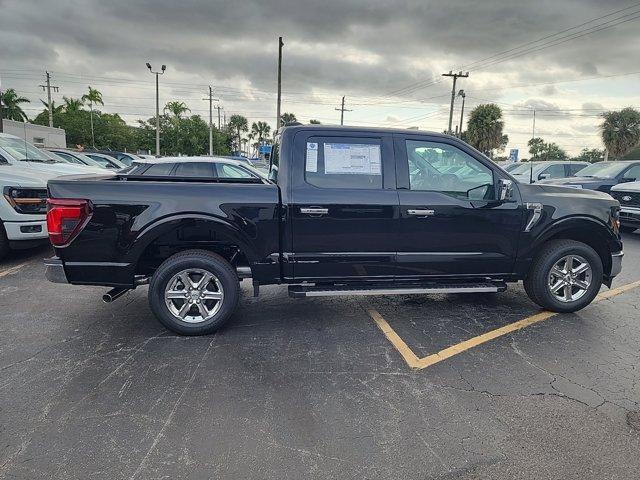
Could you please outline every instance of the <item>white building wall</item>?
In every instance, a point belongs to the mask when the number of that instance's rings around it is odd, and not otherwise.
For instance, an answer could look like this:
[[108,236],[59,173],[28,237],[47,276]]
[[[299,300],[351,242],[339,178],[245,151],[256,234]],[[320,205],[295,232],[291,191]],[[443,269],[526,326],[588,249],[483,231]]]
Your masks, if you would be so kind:
[[66,148],[66,133],[63,129],[44,126],[4,119],[3,120],[3,129],[4,133],[15,135],[39,147],[61,147]]

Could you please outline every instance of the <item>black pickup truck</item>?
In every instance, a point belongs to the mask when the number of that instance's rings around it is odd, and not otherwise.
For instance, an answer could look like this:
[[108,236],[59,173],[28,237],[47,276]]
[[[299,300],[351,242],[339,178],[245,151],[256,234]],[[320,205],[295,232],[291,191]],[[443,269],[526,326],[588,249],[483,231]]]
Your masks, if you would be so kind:
[[619,232],[619,203],[605,193],[551,186],[520,184],[481,153],[456,138],[447,135],[415,131],[298,125],[285,127],[277,138],[272,160],[280,166],[266,178],[259,175],[227,176],[208,168],[206,157],[174,160],[193,164],[180,175],[163,160],[164,167],[144,172],[135,168],[123,173],[89,177],[64,177],[49,181],[48,230],[57,255],[46,262],[49,281],[113,287],[104,300],[113,300],[128,290],[148,283],[150,308],[166,327],[182,334],[205,334],[216,330],[231,317],[239,299],[239,280],[251,277],[256,296],[261,285],[287,284],[293,297],[345,295],[492,292],[505,290],[507,282],[523,280],[526,292],[535,303],[552,311],[569,312],[583,308],[620,272],[623,253]]

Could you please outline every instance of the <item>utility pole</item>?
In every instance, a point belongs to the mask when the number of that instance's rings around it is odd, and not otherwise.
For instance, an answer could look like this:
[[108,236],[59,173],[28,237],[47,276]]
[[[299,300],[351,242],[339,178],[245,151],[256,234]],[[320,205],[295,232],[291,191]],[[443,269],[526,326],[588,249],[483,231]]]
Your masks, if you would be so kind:
[[220,112],[223,107],[222,107],[219,105],[213,108],[215,108],[217,109],[218,121],[218,129],[220,132],[221,128],[221,114]]
[[349,112],[353,110],[351,110],[345,109],[345,96],[342,97],[341,108],[335,108],[336,111],[340,111],[341,112],[341,116],[340,125],[344,125],[344,112],[347,111]]
[[456,84],[458,78],[467,78],[469,75],[469,71],[463,74],[462,71],[455,73],[451,71],[441,75],[447,77],[452,77],[453,81],[451,97],[450,112],[449,118],[448,129],[447,133],[451,134],[452,132],[453,111],[456,92]]
[[276,131],[278,131],[280,127],[281,117],[281,77],[282,55],[282,48],[284,45],[282,37],[279,37],[278,44],[279,51],[278,56],[278,63],[277,86],[277,116]]
[[47,92],[48,100],[49,127],[53,127],[53,116],[52,99],[51,92],[52,88],[55,92],[58,92],[59,87],[51,85],[50,80],[50,73],[46,70],[46,85],[39,85],[43,90]]
[[532,139],[536,138],[535,137],[535,129],[536,115],[536,111],[537,110],[533,109],[533,120],[532,135]]
[[458,96],[462,96],[462,104],[461,109],[460,122],[458,132],[460,138],[462,136],[463,126],[464,110],[466,94],[464,90],[462,89],[458,92]]
[[160,72],[153,72],[151,65],[147,61],[146,65],[150,72],[155,75],[156,91],[156,157],[160,157],[160,134],[159,111],[159,75],[163,75],[166,69],[166,65],[162,64]]
[[0,79],[0,133],[3,133],[3,122],[2,97],[2,87],[1,76]]
[[209,86],[208,98],[203,99],[209,101],[209,155],[212,156],[213,154],[213,113],[212,115],[213,106],[212,102],[214,100],[218,101],[220,99],[213,99],[213,91],[211,86]]

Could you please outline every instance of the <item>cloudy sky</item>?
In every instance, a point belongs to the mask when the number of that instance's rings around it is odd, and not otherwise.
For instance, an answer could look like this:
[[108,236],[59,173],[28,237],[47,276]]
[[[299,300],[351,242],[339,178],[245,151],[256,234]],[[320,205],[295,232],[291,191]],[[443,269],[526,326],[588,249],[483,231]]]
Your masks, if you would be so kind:
[[[504,109],[509,148],[524,150],[532,132],[532,108],[536,108],[536,135],[554,141],[573,154],[584,147],[601,147],[597,129],[601,111],[640,104],[640,3],[629,1],[567,0],[399,1],[363,0],[317,1],[297,0],[227,1],[205,0],[48,0],[0,0],[0,73],[3,89],[12,87],[32,100],[26,112],[33,117],[42,108],[39,99],[46,98],[38,86],[43,83],[45,69],[51,71],[53,84],[60,87],[54,98],[80,97],[89,85],[103,92],[105,111],[120,113],[130,124],[155,113],[154,80],[144,65],[148,61],[157,69],[164,63],[168,68],[161,80],[161,103],[182,99],[195,114],[208,115],[208,103],[203,100],[210,84],[226,114],[241,113],[251,121],[263,120],[275,125],[277,36],[284,36],[283,79],[283,111],[295,112],[301,122],[316,118],[323,123],[339,123],[339,98],[346,96],[345,124],[409,127],[440,131],[447,127],[451,80],[440,75],[452,69],[470,70],[469,78],[458,81],[466,93],[466,112],[479,103],[496,102]],[[454,119],[459,121],[459,98]]]

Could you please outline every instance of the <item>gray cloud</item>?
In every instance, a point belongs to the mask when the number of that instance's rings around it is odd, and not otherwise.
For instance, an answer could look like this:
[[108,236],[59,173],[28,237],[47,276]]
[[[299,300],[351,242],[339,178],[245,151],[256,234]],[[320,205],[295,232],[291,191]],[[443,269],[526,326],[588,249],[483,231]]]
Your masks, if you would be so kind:
[[[481,98],[498,101],[510,94],[509,103],[556,111],[573,102],[576,109],[586,100],[577,97],[574,86],[548,85],[533,91],[509,89],[510,85],[543,83],[639,70],[631,66],[640,33],[633,22],[483,68],[472,63],[483,58],[486,64],[496,60],[490,56],[628,5],[628,1],[581,0],[522,2],[502,0],[436,2],[423,0],[346,0],[323,2],[304,0],[272,0],[266,1],[176,0],[58,0],[53,8],[48,0],[0,0],[2,15],[0,19],[0,69],[5,83],[23,90],[35,101],[43,69],[50,69],[63,94],[77,96],[90,82],[107,91],[105,108],[145,117],[152,114],[152,80],[143,63],[168,64],[167,74],[163,78],[163,96],[185,96],[195,113],[205,113],[206,107],[201,100],[207,84],[214,84],[228,110],[256,112],[247,116],[273,118],[278,34],[285,37],[284,66],[285,109],[302,111],[306,117],[332,117],[340,97],[346,94],[356,113],[373,111],[377,118],[362,117],[375,121],[438,118],[428,113],[448,104],[449,80],[441,81],[440,73],[452,68],[468,66],[472,76],[460,83],[472,99],[477,89]],[[414,99],[425,99],[425,103],[409,104]],[[530,95],[543,95],[543,101]]]

